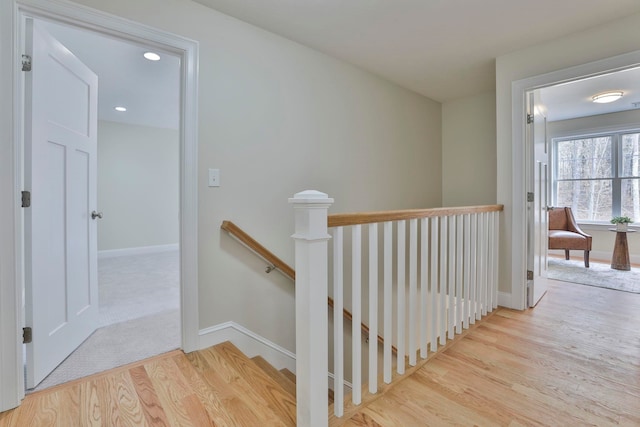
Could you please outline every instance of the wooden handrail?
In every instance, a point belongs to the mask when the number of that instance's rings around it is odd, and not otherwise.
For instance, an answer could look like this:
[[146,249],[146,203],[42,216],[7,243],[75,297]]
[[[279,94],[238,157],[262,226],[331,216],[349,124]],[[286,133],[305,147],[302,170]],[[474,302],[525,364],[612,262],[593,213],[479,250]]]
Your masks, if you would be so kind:
[[447,207],[423,209],[394,210],[390,211],[355,213],[333,214],[328,216],[328,227],[347,226],[353,225],[392,221],[445,216],[500,211],[504,209],[503,205],[483,205],[481,206],[455,207]]
[[221,228],[235,237],[248,247],[255,252],[269,263],[282,272],[286,276],[295,281],[295,270],[254,239],[231,221],[223,221]]
[[[232,222],[225,220],[220,227],[236,238],[288,277],[295,282],[295,270],[245,232],[239,227]],[[343,308],[343,317],[352,322],[352,314],[347,310]],[[361,322],[361,329],[364,334],[369,335],[369,327],[365,324]],[[333,310],[334,306],[334,302],[332,298],[328,296],[328,304]],[[384,345],[384,339],[378,334],[378,342]],[[397,353],[396,347],[392,346],[393,353]]]

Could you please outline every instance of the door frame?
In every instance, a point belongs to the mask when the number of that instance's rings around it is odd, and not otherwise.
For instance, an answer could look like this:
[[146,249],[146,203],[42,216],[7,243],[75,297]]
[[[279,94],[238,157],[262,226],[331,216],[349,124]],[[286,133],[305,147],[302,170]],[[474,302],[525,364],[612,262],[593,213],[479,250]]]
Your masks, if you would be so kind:
[[19,68],[24,45],[24,22],[26,17],[45,19],[171,52],[181,58],[181,78],[179,147],[180,155],[180,214],[181,324],[182,348],[186,353],[198,349],[198,233],[197,169],[198,127],[198,42],[77,4],[55,0],[0,0],[0,54],[13,61],[3,61],[0,71],[0,148],[3,154],[0,158],[0,196],[15,203],[0,203],[0,411],[17,406],[24,397],[24,386],[22,345],[22,328],[24,324],[23,292],[24,288],[24,225],[20,200],[23,183],[24,164],[23,151],[23,119],[24,77]]
[[528,246],[526,231],[529,224],[527,223],[526,170],[535,160],[525,146],[526,118],[526,92],[550,86],[605,74],[612,72],[640,66],[640,50],[547,73],[530,77],[512,82],[511,98],[512,102],[512,175],[513,179],[512,196],[513,211],[511,229],[511,241],[513,253],[511,274],[511,308],[518,309],[527,309],[527,282],[526,277],[528,250]]

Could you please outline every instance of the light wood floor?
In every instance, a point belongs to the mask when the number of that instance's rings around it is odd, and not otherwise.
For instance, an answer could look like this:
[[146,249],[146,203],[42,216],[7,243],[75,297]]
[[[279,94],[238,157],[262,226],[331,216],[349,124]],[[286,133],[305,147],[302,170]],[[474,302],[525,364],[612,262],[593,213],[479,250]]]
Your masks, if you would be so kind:
[[[341,420],[332,419],[332,425],[359,426],[520,426],[539,425],[554,426],[611,425],[640,426],[640,295],[554,281],[551,288],[535,309],[520,312],[501,309],[432,358],[412,375],[400,381],[366,406],[350,411]],[[11,426],[270,426],[295,426],[295,400],[292,385],[264,366],[264,361],[248,359],[227,343],[217,347],[185,355],[179,351],[29,395],[18,409],[0,414],[0,427]]]
[[358,426],[433,426],[447,425],[478,426],[615,426],[640,426],[640,295],[551,280],[551,288],[535,308],[523,312],[501,309],[453,345],[436,355],[414,374],[398,383],[387,393],[374,402],[333,425]]

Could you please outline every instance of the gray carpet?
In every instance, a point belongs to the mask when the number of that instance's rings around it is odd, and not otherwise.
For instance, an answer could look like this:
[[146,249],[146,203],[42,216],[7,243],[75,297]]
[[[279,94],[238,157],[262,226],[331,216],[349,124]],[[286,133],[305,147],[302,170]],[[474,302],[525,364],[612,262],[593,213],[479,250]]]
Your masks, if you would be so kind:
[[640,269],[634,267],[629,271],[624,271],[611,269],[610,264],[591,262],[588,269],[584,267],[583,261],[549,258],[549,264],[548,277],[552,279],[623,291],[635,293],[640,293]]
[[179,348],[181,344],[179,305],[180,298],[179,275],[179,251],[113,258],[99,260],[100,327],[32,391],[39,390],[137,361]]

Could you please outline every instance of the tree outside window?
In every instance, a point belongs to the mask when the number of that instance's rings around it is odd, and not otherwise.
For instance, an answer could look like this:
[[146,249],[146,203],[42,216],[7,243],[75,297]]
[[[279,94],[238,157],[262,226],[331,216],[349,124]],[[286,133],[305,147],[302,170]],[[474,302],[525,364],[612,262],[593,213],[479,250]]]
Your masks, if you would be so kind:
[[570,206],[579,221],[594,222],[608,222],[614,216],[628,216],[636,220],[640,219],[640,133],[621,133],[554,140],[554,171],[553,190],[556,206]]

